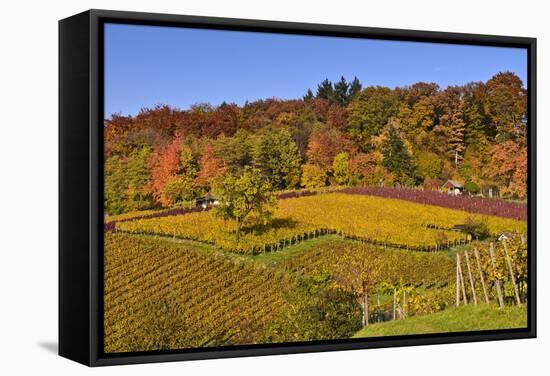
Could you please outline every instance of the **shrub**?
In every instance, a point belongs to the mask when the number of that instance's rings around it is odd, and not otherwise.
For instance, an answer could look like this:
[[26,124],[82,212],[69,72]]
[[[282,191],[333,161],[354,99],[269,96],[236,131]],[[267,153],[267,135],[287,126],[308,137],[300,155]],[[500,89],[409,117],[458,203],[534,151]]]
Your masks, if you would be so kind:
[[480,189],[479,185],[472,181],[468,181],[464,186],[465,193],[466,192],[472,194],[478,194],[480,193]]
[[361,328],[361,308],[354,293],[330,286],[330,277],[326,274],[319,274],[299,282],[297,288],[290,291],[287,295],[286,299],[289,303],[290,308],[277,317],[264,331],[261,342],[269,343],[280,342],[341,339],[349,337]]
[[469,217],[465,220],[463,232],[471,235],[473,239],[481,240],[486,238],[490,236],[490,231],[488,227],[486,219],[476,219]]
[[303,170],[301,182],[302,186],[308,189],[315,189],[324,187],[326,184],[326,174],[319,166],[311,164],[307,164],[303,166]]

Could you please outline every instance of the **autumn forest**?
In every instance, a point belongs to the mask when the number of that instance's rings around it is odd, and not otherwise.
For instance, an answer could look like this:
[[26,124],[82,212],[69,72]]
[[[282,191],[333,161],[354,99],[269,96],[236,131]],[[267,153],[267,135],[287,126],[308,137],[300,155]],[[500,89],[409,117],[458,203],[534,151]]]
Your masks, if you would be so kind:
[[357,77],[349,82],[343,77],[337,82],[323,81],[313,91],[308,89],[303,98],[292,100],[266,99],[239,105],[224,103],[216,107],[207,104],[198,104],[187,110],[161,106],[143,110],[136,116],[113,116],[105,121],[105,210],[109,214],[160,207],[168,207],[187,202],[210,191],[212,180],[228,171],[234,172],[248,166],[254,166],[263,171],[276,191],[300,188],[317,189],[327,186],[382,186],[416,187],[437,191],[448,178],[463,183],[466,194],[486,194],[491,187],[500,197],[521,200],[526,198],[526,91],[520,79],[511,72],[501,72],[485,82],[476,82],[441,89],[437,84],[420,82],[406,87],[391,88],[376,86],[363,88]]

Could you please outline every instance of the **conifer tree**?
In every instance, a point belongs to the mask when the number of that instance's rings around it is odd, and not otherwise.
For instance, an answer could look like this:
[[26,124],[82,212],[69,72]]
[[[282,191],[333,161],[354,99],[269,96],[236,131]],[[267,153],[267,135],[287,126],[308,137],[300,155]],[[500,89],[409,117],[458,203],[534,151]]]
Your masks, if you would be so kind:
[[453,160],[454,165],[455,169],[458,169],[458,165],[463,159],[463,154],[465,149],[464,142],[465,128],[465,124],[463,118],[462,103],[457,110],[450,116],[449,133],[449,152],[450,156]]
[[348,102],[348,97],[349,83],[345,80],[346,79],[342,76],[340,80],[334,85],[334,101],[338,104],[342,106],[345,106]]
[[346,105],[348,105],[362,89],[362,85],[356,76],[353,80],[349,85],[348,92],[347,101]]
[[334,91],[333,84],[327,79],[323,80],[318,86],[316,96],[316,98],[320,99],[324,99],[330,102],[334,101]]
[[386,139],[382,147],[383,157],[384,155],[383,163],[384,167],[389,171],[394,174],[395,177],[394,181],[403,186],[413,185],[415,182],[414,178],[415,174],[414,167],[411,159],[399,134],[398,130],[394,127],[390,126]]

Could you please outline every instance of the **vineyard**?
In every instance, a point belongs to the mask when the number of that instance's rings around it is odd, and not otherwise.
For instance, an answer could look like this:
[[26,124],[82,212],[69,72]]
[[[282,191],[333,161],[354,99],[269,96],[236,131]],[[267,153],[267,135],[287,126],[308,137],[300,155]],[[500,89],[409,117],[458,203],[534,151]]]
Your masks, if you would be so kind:
[[528,275],[527,262],[528,254],[526,237],[520,235],[497,243],[483,244],[474,244],[472,249],[459,252],[456,256],[456,307],[462,304],[497,303],[501,309],[506,305],[515,305],[520,306],[527,300],[527,291]]
[[264,325],[285,306],[284,293],[294,285],[293,275],[257,265],[232,261],[222,256],[205,255],[190,249],[183,249],[174,243],[137,238],[126,235],[108,233],[105,238],[105,280],[104,284],[105,338],[105,352],[139,351],[169,348],[182,348],[237,343],[252,343]]
[[373,187],[354,187],[344,189],[339,192],[343,193],[361,195],[366,195],[405,200],[423,204],[432,205],[474,213],[523,220],[527,220],[527,205],[522,203],[518,203],[502,200],[478,197],[462,196],[456,196],[445,193],[430,190],[403,188]]
[[[252,220],[243,227],[239,242],[235,237],[235,222],[215,217],[213,210],[183,209],[134,212],[111,218],[106,225],[104,255],[104,343],[106,352],[119,352],[342,338],[348,338],[357,333],[364,336],[389,335],[403,331],[408,320],[427,332],[438,329],[446,316],[472,315],[473,310],[462,305],[488,305],[496,320],[503,320],[493,309],[509,310],[511,305],[520,305],[513,315],[518,319],[509,325],[519,325],[527,295],[527,247],[524,235],[513,235],[505,242],[494,242],[501,233],[525,234],[526,222],[507,217],[490,216],[398,199],[347,193],[306,193],[279,195],[277,208],[271,220],[265,223]],[[483,222],[490,234],[490,241],[477,241],[452,227],[470,220]],[[469,317],[471,328],[491,325]],[[381,325],[379,329],[366,330],[368,325]],[[318,319],[319,315],[334,318],[328,321]],[[413,252],[427,249],[435,252]]]
[[[292,271],[312,276],[321,273],[331,274],[334,284],[361,295],[363,288],[371,290],[368,308],[369,316],[376,320],[377,311],[389,302],[387,298],[395,292],[397,303],[403,304],[402,297],[406,294],[405,310],[407,315],[426,314],[436,312],[450,306],[454,303],[454,282],[453,278],[454,266],[454,259],[445,253],[421,253],[396,250],[388,250],[358,243],[341,240],[329,242],[318,247],[302,253],[285,261],[283,265]],[[381,305],[380,299],[384,300]]]
[[116,229],[123,232],[147,234],[156,234],[206,242],[231,252],[253,254],[281,248],[295,243],[300,239],[318,236],[325,233],[337,233],[346,237],[364,240],[368,243],[386,245],[398,248],[418,250],[433,250],[451,243],[464,242],[468,240],[464,233],[451,231],[453,226],[464,223],[468,218],[487,222],[488,230],[495,236],[504,231],[525,232],[525,222],[504,218],[477,215],[462,211],[398,200],[367,196],[359,196],[336,193],[298,197],[280,200],[272,222],[265,225],[251,225],[237,243],[234,236],[236,226],[234,222],[217,218],[210,212],[189,212],[185,215],[173,216],[161,216],[116,222]]
[[199,213],[190,213],[183,216],[163,217],[118,223],[117,230],[133,233],[158,234],[171,236],[214,244],[222,249],[237,253],[257,253],[263,250],[264,245],[277,242],[281,239],[289,239],[289,245],[292,238],[320,230],[316,225],[306,223],[302,223],[284,219],[276,220],[268,226],[259,225],[242,235],[239,243],[235,239],[234,234],[236,226],[234,222],[222,220],[214,216],[209,212],[201,212]]
[[[430,314],[455,306],[467,304],[497,304],[501,309],[511,305],[523,306],[527,298],[527,247],[525,238],[519,236],[512,239],[489,245],[482,243],[474,242],[470,249],[457,253],[455,257],[447,253],[418,253],[387,249],[341,240],[331,241],[285,260],[281,265],[292,271],[311,276],[325,273],[330,274],[334,284],[359,294],[369,292],[367,309],[372,322],[391,320],[391,309],[395,310],[393,318]],[[383,312],[390,312],[385,318]]]

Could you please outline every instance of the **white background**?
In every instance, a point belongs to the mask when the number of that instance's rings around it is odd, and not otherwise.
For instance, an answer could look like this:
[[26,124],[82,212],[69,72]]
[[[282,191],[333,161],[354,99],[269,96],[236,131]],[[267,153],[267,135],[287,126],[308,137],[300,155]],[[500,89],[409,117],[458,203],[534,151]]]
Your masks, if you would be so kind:
[[[0,166],[1,170],[0,191],[0,374],[13,375],[35,372],[58,375],[102,374],[133,375],[157,373],[168,374],[280,375],[335,374],[463,375],[468,373],[490,375],[545,374],[550,353],[548,316],[549,266],[547,229],[549,202],[547,188],[550,184],[547,167],[550,163],[549,151],[543,147],[550,139],[546,123],[548,115],[548,76],[550,30],[547,10],[543,9],[545,1],[484,1],[480,0],[430,1],[411,0],[393,1],[307,1],[291,0],[253,1],[235,0],[167,1],[161,0],[103,1],[7,1],[1,4],[0,39]],[[90,8],[99,8],[214,16],[445,31],[538,37],[538,191],[539,230],[538,269],[539,339],[524,340],[309,354],[201,361],[91,369],[56,356],[57,330],[57,103],[57,20]]]

